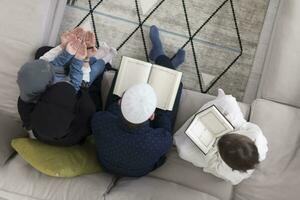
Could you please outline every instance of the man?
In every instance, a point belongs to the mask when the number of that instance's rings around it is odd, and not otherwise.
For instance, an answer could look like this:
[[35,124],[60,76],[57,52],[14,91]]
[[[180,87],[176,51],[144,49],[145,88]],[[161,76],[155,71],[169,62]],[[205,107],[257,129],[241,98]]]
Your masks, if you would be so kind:
[[[101,166],[107,171],[118,176],[140,177],[145,175],[164,164],[166,154],[172,146],[172,138],[173,128],[179,104],[182,88],[182,84],[180,85],[174,106],[172,111],[164,111],[156,108],[157,99],[153,88],[147,84],[139,84],[129,88],[119,100],[115,95],[112,101],[108,101],[108,107],[106,112],[99,112],[95,114],[92,120],[92,132],[95,137],[98,155]],[[159,36],[159,32],[156,26],[152,26],[150,30],[150,38],[153,46],[149,56],[156,64],[170,68],[175,69],[184,62],[185,52],[180,49],[175,58],[171,61],[165,54]]]

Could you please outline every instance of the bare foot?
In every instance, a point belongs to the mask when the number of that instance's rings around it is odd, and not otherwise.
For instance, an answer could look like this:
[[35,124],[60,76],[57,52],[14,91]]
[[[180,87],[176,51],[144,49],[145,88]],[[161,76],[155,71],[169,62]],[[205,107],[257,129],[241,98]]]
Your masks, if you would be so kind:
[[83,41],[85,36],[85,31],[80,27],[76,27],[78,28],[75,28],[72,32],[77,38],[78,39],[82,41]]
[[81,43],[79,46],[79,47],[75,55],[75,58],[82,60],[84,60],[87,56],[87,47],[85,43]]
[[95,47],[96,45],[96,41],[95,34],[93,32],[89,31],[87,32],[86,33],[85,38],[85,42],[88,48]]
[[75,55],[78,50],[78,48],[79,48],[81,44],[80,40],[76,39],[74,40],[73,40],[67,44],[66,49],[66,51],[72,55]]
[[71,41],[76,39],[76,36],[71,32],[64,32],[61,36],[61,46],[63,49],[66,48],[67,44]]

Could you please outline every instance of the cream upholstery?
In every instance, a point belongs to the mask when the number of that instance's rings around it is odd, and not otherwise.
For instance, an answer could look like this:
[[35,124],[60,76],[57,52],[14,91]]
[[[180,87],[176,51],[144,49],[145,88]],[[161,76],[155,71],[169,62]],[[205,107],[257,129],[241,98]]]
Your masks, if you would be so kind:
[[150,176],[182,185],[186,187],[212,195],[222,200],[230,200],[232,193],[232,186],[230,183],[220,179],[208,173],[203,172],[201,168],[196,167],[191,163],[187,162],[183,160],[179,157],[175,147],[174,147],[168,155],[166,163],[161,167],[150,173]]
[[107,173],[101,173],[73,178],[64,179],[60,178],[49,177],[40,173],[34,169],[28,164],[24,161],[18,155],[16,157],[10,160],[4,167],[0,168],[0,198],[1,196],[1,191],[3,191],[21,196],[25,199],[30,198],[28,199],[59,200],[81,200],[85,199],[92,200],[99,200],[103,199],[103,195],[109,190],[115,178]]
[[0,109],[13,114],[17,117],[16,101],[19,93],[16,82],[17,73],[20,67],[26,62],[32,59],[36,49],[46,43],[49,29],[52,23],[52,17],[55,10],[55,6],[58,1],[56,0],[27,0],[23,1],[9,0],[1,0],[0,13],[0,58],[1,62],[0,67],[0,98],[1,100]]
[[274,29],[271,42],[271,45],[268,56],[266,60],[265,68],[262,85],[262,94],[261,98],[267,99],[294,106],[300,107],[300,26],[298,25],[300,20],[300,0],[285,0],[280,2],[280,7],[278,12]]
[[265,65],[265,68],[258,98],[263,98],[255,101],[251,107],[252,111],[250,121],[258,124],[264,133],[269,143],[269,150],[266,160],[262,162],[251,178],[243,182],[234,188],[234,200],[279,200],[283,199],[298,200],[300,195],[300,180],[299,176],[300,172],[300,128],[299,124],[300,120],[300,77],[300,29],[299,25],[300,15],[299,11],[300,7],[300,1],[296,0],[282,0],[278,11]]
[[187,188],[173,183],[149,177],[145,177],[137,179],[124,178],[118,181],[116,185],[105,198],[107,200],[155,200],[181,200],[185,199],[190,200],[218,200],[218,199],[205,193]]
[[259,125],[268,141],[269,151],[266,160],[262,162],[254,173],[253,176],[243,182],[235,188],[235,200],[242,200],[247,199],[256,200],[279,200],[283,199],[294,200],[298,200],[300,194],[299,190],[300,186],[300,180],[299,176],[300,172],[300,110],[295,108],[266,100],[256,100],[252,107],[251,121]]

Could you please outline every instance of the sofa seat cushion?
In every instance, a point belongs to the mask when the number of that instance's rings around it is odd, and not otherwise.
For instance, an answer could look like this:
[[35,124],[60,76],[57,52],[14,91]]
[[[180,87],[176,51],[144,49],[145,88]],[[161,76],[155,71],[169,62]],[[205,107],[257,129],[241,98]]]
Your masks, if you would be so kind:
[[202,169],[195,166],[191,163],[187,162],[183,160],[179,157],[175,147],[171,151],[167,157],[167,160],[165,164],[151,173],[150,174],[151,177],[155,177],[164,180],[170,181],[199,191],[204,192],[217,197],[222,200],[230,200],[232,191],[232,186],[230,183],[216,177],[208,173],[205,173]]
[[24,161],[18,156],[16,156],[8,161],[8,162],[4,167],[0,168],[0,191],[5,191],[6,193],[10,193],[25,197],[22,199],[28,199],[53,200],[80,200],[84,199],[93,200],[99,200],[103,199],[104,194],[109,190],[115,178],[107,173],[101,173],[83,176],[72,178],[59,178],[51,177],[44,175],[37,171]]
[[177,184],[149,177],[145,177],[136,179],[130,178],[121,178],[112,189],[106,196],[105,200],[185,200],[183,199],[192,200],[217,200],[217,198],[205,193],[188,188]]
[[266,158],[258,167],[250,178],[244,181],[234,189],[235,199],[238,200],[270,200],[279,199],[298,200],[300,194],[299,190],[300,186],[300,117],[300,109],[280,104],[266,100],[256,100],[253,104],[251,116],[251,121],[259,125],[268,141],[269,151]]

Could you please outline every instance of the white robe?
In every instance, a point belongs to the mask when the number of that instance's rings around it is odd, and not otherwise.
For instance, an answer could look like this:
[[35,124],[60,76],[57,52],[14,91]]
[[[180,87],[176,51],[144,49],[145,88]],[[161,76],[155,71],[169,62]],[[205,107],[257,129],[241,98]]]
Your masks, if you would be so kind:
[[[249,170],[246,172],[242,172],[234,170],[227,165],[222,159],[218,151],[217,140],[212,148],[206,155],[189,139],[185,133],[185,131],[193,118],[193,116],[174,134],[174,142],[177,147],[178,152],[180,157],[185,160],[194,164],[195,166],[203,168],[203,170],[225,180],[230,181],[234,185],[238,184],[243,180],[251,176],[254,170]],[[245,120],[241,111],[235,98],[230,95],[225,95],[224,91],[219,89],[219,94],[217,98],[209,102],[203,106],[200,110],[202,110],[214,104],[231,122],[234,126],[236,130],[231,133],[235,133],[247,136],[254,141],[258,149],[259,157],[259,161],[263,161],[266,157],[267,150],[268,152],[267,141],[260,128],[256,125]]]

